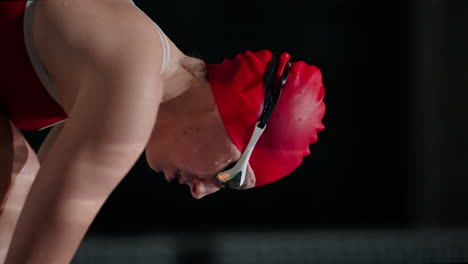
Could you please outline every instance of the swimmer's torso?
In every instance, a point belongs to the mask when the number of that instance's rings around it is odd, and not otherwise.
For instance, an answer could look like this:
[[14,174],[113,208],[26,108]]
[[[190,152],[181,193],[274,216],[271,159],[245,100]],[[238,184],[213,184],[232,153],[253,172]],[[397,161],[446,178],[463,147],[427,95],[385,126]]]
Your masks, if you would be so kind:
[[[83,43],[83,39],[98,33],[100,38],[89,38],[89,41],[106,39],[107,28],[115,21],[127,20],[129,25],[137,25],[154,23],[140,12],[131,0],[49,0],[47,1],[29,1],[29,10],[26,10],[24,27],[26,43],[28,44],[27,33],[29,27],[30,33],[29,50],[34,49],[36,58],[36,64],[40,64],[45,76],[41,80],[48,93],[52,95],[53,99],[63,110],[65,114],[70,112],[82,87],[86,85],[87,77],[100,71],[88,60],[83,60],[82,48],[77,46],[77,43]],[[148,34],[159,34],[156,26],[148,27]],[[28,92],[25,87],[14,87],[18,92],[25,88],[24,98],[28,96]],[[44,84],[44,78],[49,79],[50,85]],[[30,12],[30,21],[28,26],[27,12]],[[173,46],[172,42],[166,40],[167,46]],[[35,72],[40,75],[36,65]],[[109,37],[114,37],[114,35],[108,33]],[[62,119],[66,119],[66,115],[63,115]]]

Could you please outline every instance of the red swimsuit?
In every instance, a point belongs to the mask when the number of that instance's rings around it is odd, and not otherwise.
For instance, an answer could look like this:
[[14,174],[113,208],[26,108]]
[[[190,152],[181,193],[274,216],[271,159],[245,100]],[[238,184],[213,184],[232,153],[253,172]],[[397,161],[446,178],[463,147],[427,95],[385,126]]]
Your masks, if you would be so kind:
[[62,121],[66,120],[67,116],[62,107],[57,103],[54,92],[53,86],[38,59],[34,48],[32,44],[31,26],[33,1],[0,1],[0,107],[17,128],[24,130],[39,130],[50,126]]

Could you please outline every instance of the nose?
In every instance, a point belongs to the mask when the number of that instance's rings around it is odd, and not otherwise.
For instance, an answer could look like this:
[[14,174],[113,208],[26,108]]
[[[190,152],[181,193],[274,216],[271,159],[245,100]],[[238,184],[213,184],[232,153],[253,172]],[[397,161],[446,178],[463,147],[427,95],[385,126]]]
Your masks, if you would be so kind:
[[190,185],[192,196],[196,199],[200,199],[207,195],[211,194],[219,190],[220,188],[212,183],[206,182],[201,179],[197,177],[194,177]]

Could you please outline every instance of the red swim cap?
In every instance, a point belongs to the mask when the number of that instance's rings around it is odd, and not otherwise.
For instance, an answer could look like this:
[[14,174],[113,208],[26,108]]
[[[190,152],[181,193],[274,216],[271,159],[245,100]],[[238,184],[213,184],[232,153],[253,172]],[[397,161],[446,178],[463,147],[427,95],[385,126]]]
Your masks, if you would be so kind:
[[[256,186],[264,185],[278,180],[291,173],[301,164],[304,157],[310,154],[309,145],[318,141],[317,133],[325,128],[322,121],[325,111],[325,105],[323,101],[324,91],[320,70],[316,67],[300,61],[292,63],[287,81],[283,88],[280,98],[264,132],[255,146],[249,162],[256,176]],[[267,50],[256,52],[247,51],[243,54],[239,54],[233,59],[226,59],[220,64],[207,64],[208,77],[223,123],[233,143],[243,153],[251,137],[257,122],[262,112],[265,94],[263,79],[268,65],[274,54]],[[278,69],[276,75],[278,79],[291,56],[287,53],[283,53],[279,58]]]

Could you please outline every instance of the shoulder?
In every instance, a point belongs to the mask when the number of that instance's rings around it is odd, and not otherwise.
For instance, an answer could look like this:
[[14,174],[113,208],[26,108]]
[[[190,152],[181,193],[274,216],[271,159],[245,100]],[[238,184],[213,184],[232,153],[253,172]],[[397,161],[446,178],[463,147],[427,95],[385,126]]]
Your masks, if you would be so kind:
[[[162,52],[162,46],[158,32],[153,21],[136,7],[129,0],[49,0],[38,2],[38,8],[41,8],[41,14],[45,16],[59,39],[78,57],[100,65],[105,64],[111,64],[116,65],[117,62],[126,62],[130,60],[145,60],[143,62],[161,64]],[[155,68],[159,65],[147,65]]]
[[[86,89],[93,89],[94,97],[98,99],[100,94],[107,96],[111,93],[115,95],[124,94],[130,90],[134,93],[158,93],[157,87],[161,81],[160,71],[162,64],[162,46],[159,35],[154,22],[127,0],[50,0],[46,1],[38,1],[38,6],[42,15],[46,17],[58,38],[66,47],[67,52],[71,54],[73,71],[79,75],[79,95]],[[144,87],[153,87],[151,91]]]
[[61,39],[65,42],[73,56],[75,73],[79,74],[78,92],[69,115],[68,125],[78,135],[85,132],[89,136],[79,139],[85,141],[89,140],[96,144],[111,145],[124,142],[138,142],[142,144],[147,140],[154,125],[158,108],[162,95],[162,82],[160,74],[162,53],[159,36],[154,24],[150,19],[132,5],[119,0],[49,0],[39,2],[43,3],[43,12],[52,22]]

